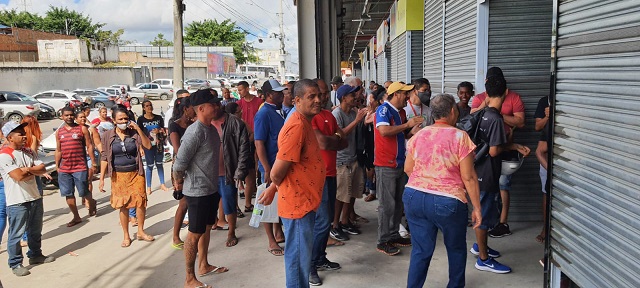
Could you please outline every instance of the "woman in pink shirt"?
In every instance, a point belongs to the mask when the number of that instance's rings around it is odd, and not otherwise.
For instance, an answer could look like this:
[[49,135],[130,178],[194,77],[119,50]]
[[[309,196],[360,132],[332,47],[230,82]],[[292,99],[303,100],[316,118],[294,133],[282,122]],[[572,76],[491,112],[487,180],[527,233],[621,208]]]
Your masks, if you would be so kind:
[[449,283],[447,287],[465,287],[467,211],[467,196],[474,207],[472,219],[476,228],[481,222],[480,203],[478,179],[473,165],[475,145],[465,132],[454,127],[459,114],[454,98],[448,94],[438,94],[431,101],[432,115],[436,124],[423,128],[408,141],[406,160],[404,169],[409,178],[403,197],[406,215],[412,234],[411,242],[413,247],[409,266],[407,287],[423,287],[429,266],[435,247],[438,230],[442,231],[447,252],[449,267]]

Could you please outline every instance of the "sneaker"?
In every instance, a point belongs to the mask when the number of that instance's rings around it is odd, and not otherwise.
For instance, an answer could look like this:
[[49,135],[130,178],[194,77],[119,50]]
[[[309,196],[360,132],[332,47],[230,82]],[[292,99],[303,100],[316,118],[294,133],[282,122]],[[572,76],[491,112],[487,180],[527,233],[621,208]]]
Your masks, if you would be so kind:
[[30,258],[29,259],[29,264],[32,265],[38,264],[49,263],[53,262],[57,259],[53,256],[47,256],[42,255]]
[[25,276],[30,275],[30,271],[21,264],[12,269],[12,272],[17,276],[22,277],[20,276]]
[[325,258],[321,264],[318,264],[315,266],[317,271],[328,271],[337,270],[341,268],[340,264],[335,262],[332,262]]
[[309,285],[314,286],[318,286],[322,285],[322,282],[317,272],[313,268],[309,276]]
[[245,193],[244,192],[240,192],[239,195],[240,199],[245,199]]
[[507,273],[511,272],[511,268],[498,262],[492,258],[490,256],[487,260],[483,261],[479,258],[477,260],[475,266],[478,270],[491,272],[501,274]]
[[488,234],[491,237],[495,238],[499,238],[510,235],[512,234],[507,223],[499,223],[499,224],[489,231]]
[[[501,256],[500,252],[490,248],[491,247],[487,247],[488,249],[488,256],[492,258],[497,258]],[[474,243],[471,249],[470,250],[471,253],[477,256],[479,256],[479,249],[477,243]]]
[[350,223],[345,225],[343,224],[339,224],[339,228],[344,232],[353,235],[357,235],[361,234],[361,231],[352,224]]
[[386,243],[377,244],[377,251],[378,251],[385,254],[389,256],[393,256],[398,254],[399,252],[400,254],[400,249],[396,247],[389,242],[384,242]]
[[408,247],[412,245],[411,243],[411,239],[409,238],[398,238],[390,241],[388,242],[392,245],[396,247]]
[[346,234],[340,229],[332,228],[330,231],[330,237],[336,240],[341,241],[347,241],[349,240],[349,236]]

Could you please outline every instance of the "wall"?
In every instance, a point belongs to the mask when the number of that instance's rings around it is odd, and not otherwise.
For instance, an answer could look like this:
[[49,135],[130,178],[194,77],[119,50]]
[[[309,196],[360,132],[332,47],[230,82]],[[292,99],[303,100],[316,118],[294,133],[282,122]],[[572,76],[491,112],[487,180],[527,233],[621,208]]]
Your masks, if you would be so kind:
[[94,88],[116,84],[126,84],[133,85],[133,79],[132,68],[26,68],[2,68],[0,71],[0,86],[3,90],[23,92],[29,94],[34,94],[42,91],[55,89],[70,90],[78,88]]
[[39,62],[85,62],[89,61],[88,50],[84,41],[76,39],[70,39],[68,40],[38,40],[37,42]]
[[[151,67],[151,79],[173,79],[173,67]],[[207,68],[205,67],[202,68],[198,67],[193,67],[189,68],[185,67],[184,70],[184,79],[191,79],[195,78],[202,79],[207,79]]]
[[[4,35],[6,34],[0,34],[0,55],[5,55],[5,61],[39,61],[36,54],[38,50],[37,45],[37,40],[69,39],[78,39],[74,36],[65,35],[18,28],[12,28],[11,30],[12,34]],[[21,53],[19,57],[17,53],[1,53],[4,52],[29,52],[31,53],[26,55]]]

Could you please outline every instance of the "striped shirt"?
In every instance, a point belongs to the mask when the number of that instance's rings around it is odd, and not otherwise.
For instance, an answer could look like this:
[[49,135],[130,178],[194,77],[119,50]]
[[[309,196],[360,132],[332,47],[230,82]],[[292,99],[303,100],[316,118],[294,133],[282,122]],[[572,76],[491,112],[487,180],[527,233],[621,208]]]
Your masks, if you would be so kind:
[[85,171],[87,170],[86,154],[85,147],[85,142],[82,126],[78,125],[74,126],[69,129],[68,129],[66,125],[57,130],[57,137],[60,142],[61,152],[61,160],[58,169],[59,172],[70,173]]

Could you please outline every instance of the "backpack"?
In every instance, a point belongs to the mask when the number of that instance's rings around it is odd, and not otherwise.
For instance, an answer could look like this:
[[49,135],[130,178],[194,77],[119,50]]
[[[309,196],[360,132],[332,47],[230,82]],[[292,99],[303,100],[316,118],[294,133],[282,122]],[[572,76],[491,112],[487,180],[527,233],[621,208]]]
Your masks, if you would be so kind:
[[458,129],[465,131],[469,136],[476,146],[475,152],[474,163],[475,164],[484,159],[488,153],[490,147],[480,136],[478,132],[479,128],[479,124],[485,112],[485,109],[482,109],[466,116],[460,119],[456,125]]

